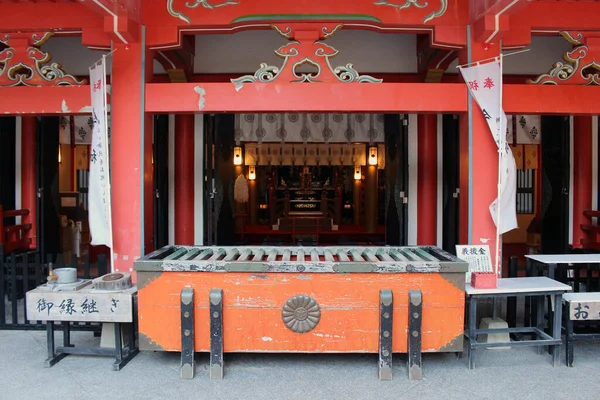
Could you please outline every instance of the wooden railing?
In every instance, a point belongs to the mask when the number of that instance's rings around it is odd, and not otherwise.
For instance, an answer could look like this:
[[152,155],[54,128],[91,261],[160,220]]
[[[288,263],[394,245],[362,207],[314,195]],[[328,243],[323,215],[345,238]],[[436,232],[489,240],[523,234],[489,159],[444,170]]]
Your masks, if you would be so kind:
[[600,225],[598,225],[598,222],[594,223],[592,218],[600,218],[600,211],[592,210],[584,210],[584,216],[589,220],[589,224],[580,224],[581,229],[586,232],[586,238],[580,240],[583,247],[585,249],[600,251]]
[[28,209],[4,211],[1,204],[0,206],[0,245],[2,245],[5,253],[11,253],[17,251],[22,251],[29,250],[32,241],[29,232],[31,231],[32,227],[31,223],[25,223],[8,225],[5,220],[8,218],[17,217],[25,217],[29,216],[30,212]]

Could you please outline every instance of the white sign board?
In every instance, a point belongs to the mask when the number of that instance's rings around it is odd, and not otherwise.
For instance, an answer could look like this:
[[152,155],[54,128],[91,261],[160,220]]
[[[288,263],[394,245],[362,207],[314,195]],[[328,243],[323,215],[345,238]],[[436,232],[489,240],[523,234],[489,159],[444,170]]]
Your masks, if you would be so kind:
[[466,283],[471,283],[471,272],[493,272],[491,257],[489,247],[488,245],[456,245],[456,254],[458,258],[468,263],[469,269],[466,275]]
[[125,291],[115,292],[94,292],[86,290],[72,291],[59,291],[53,292],[43,291],[38,288],[28,292],[26,296],[27,308],[27,319],[31,321],[68,321],[91,322],[118,322],[127,323],[133,321],[132,296],[138,289],[134,287]]

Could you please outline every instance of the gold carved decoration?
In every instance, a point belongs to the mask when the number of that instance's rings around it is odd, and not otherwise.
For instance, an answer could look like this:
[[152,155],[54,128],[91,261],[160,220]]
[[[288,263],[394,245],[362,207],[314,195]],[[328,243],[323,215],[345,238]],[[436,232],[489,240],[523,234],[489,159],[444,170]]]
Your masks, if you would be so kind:
[[51,58],[50,54],[44,52],[39,48],[52,36],[52,32],[31,32],[29,33],[10,33],[0,34],[0,42],[7,46],[0,54],[0,86],[61,86],[85,84],[86,80],[79,80],[63,71],[61,65],[56,63],[50,63]]
[[[374,2],[374,5],[381,6],[388,6],[394,8],[398,10],[406,9],[412,6],[420,9],[427,8],[429,5],[428,1],[421,4],[420,0],[405,0],[399,4],[393,3],[387,0],[379,0]],[[423,23],[426,23],[435,18],[440,17],[446,13],[448,6],[448,0],[440,0],[440,9],[432,12],[424,18]]]
[[[288,40],[287,44],[275,50],[275,54],[284,59],[282,67],[272,66],[262,62],[259,69],[252,75],[245,75],[231,80],[237,90],[241,89],[244,83],[266,83],[278,80],[290,82],[334,82],[357,83],[379,83],[383,81],[367,75],[360,75],[354,68],[353,64],[349,63],[344,66],[333,67],[330,59],[338,54],[338,50],[320,40],[329,38],[343,26],[339,24],[327,24],[319,30],[309,31],[302,31],[301,37],[296,36],[296,31],[303,27],[301,23],[296,25],[272,25],[273,29],[277,31],[280,35]],[[304,65],[314,66],[315,72],[299,72],[298,69]]]
[[584,32],[578,32],[562,31],[561,34],[564,38],[576,47],[571,51],[566,52],[562,58],[568,63],[556,62],[548,73],[540,75],[534,80],[529,80],[528,83],[539,84],[568,85],[600,85],[600,65],[596,57],[599,53],[599,49],[589,47]]
[[[207,9],[212,10],[222,7],[232,5],[236,5],[240,4],[239,1],[227,0],[219,2],[219,3],[207,0],[195,0],[193,1],[188,1],[184,4],[188,8],[196,8],[200,6]],[[189,24],[191,19],[181,12],[175,10],[173,4],[175,0],[167,0],[167,10],[171,16],[180,19]]]

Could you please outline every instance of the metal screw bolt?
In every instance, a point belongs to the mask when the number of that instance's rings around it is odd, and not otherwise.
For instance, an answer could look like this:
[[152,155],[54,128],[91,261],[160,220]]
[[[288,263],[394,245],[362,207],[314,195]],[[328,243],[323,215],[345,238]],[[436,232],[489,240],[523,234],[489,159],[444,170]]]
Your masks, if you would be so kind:
[[385,312],[383,315],[383,317],[387,319],[388,318],[390,317],[389,313]]
[[383,334],[383,336],[387,338],[388,336],[389,338],[390,334],[388,331],[384,331]]
[[419,318],[419,314],[415,312],[414,314],[413,312],[413,318]]
[[382,353],[382,355],[387,357],[389,355],[389,351],[387,350],[383,350]]
[[189,318],[190,315],[188,311],[186,311],[185,313],[184,311],[184,316],[185,318]]
[[413,331],[412,334],[413,337],[418,337],[419,335],[420,334],[416,331]]
[[184,335],[186,336],[190,336],[191,333],[189,329],[187,329],[184,331]]
[[218,318],[219,317],[219,313],[218,312],[214,312],[213,315],[214,318]]

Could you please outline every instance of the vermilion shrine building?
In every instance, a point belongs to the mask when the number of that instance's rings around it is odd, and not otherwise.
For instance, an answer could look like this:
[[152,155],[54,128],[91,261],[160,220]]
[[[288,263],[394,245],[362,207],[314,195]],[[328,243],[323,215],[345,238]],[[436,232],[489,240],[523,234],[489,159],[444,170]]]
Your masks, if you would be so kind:
[[[74,248],[61,232],[60,217],[82,222],[81,252],[85,251],[87,170],[89,163],[89,127],[86,123],[91,109],[88,67],[110,51],[110,118],[111,124],[114,251],[116,270],[131,271],[134,259],[168,243],[182,244],[297,243],[436,244],[452,252],[456,243],[488,243],[494,253],[495,228],[488,207],[497,194],[497,151],[481,110],[470,98],[455,66],[526,48],[531,51],[504,58],[504,111],[512,117],[508,135],[519,169],[517,206],[520,228],[504,235],[504,256],[521,255],[533,249],[556,253],[579,247],[600,248],[595,229],[583,211],[598,208],[598,129],[600,69],[600,1],[501,0],[353,1],[322,0],[317,2],[234,0],[127,0],[37,1],[1,0],[0,9],[0,202],[5,210],[30,209],[24,222],[33,224],[20,245],[38,247],[45,253]],[[248,179],[248,202],[238,202],[235,181],[241,173]],[[94,254],[107,249],[90,248]]]

